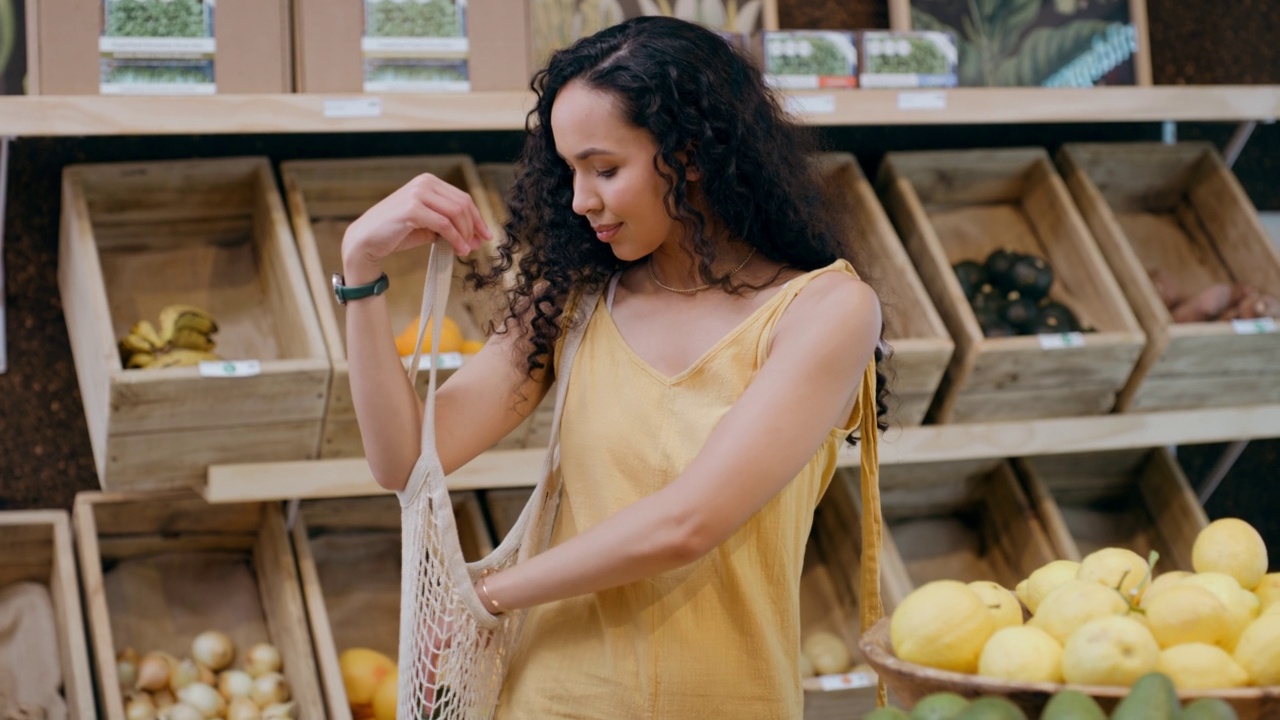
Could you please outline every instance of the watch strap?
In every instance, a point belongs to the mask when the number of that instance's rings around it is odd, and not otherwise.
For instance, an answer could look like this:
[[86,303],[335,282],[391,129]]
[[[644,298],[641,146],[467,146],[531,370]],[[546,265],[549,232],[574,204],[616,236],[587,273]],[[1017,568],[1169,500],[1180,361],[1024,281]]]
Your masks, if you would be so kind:
[[333,279],[333,290],[339,304],[345,305],[350,301],[383,294],[389,287],[389,279],[384,271],[374,282],[352,286],[347,286],[341,274],[335,273]]

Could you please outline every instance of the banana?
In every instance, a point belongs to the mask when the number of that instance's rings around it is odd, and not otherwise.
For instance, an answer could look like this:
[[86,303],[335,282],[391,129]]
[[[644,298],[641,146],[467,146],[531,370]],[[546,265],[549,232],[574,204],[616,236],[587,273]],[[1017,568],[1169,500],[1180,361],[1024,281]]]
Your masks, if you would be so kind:
[[130,331],[130,335],[138,336],[150,344],[153,349],[158,350],[162,348],[165,344],[152,324],[147,320],[141,320],[132,327]]
[[175,329],[170,341],[171,348],[181,348],[200,351],[212,351],[216,343],[207,335],[182,325],[178,325]]
[[171,340],[179,327],[187,328],[208,336],[217,331],[217,325],[212,315],[197,307],[183,304],[173,304],[165,307],[160,311],[160,336],[167,341]]
[[146,369],[157,369],[193,366],[203,361],[217,361],[223,359],[211,352],[181,348],[177,348],[155,358],[150,364],[146,365]]
[[155,360],[155,355],[148,352],[138,352],[131,355],[126,362],[126,368],[131,369],[138,369],[145,368],[152,364]]

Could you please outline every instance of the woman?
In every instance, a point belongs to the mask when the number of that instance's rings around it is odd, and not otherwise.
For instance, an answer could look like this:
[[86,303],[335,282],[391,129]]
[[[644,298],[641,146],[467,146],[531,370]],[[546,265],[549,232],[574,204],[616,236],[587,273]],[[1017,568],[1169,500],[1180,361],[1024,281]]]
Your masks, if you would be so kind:
[[[860,420],[876,418],[862,380],[877,348],[882,321],[876,294],[853,274],[839,230],[826,211],[799,132],[786,120],[755,68],[715,33],[668,18],[639,18],[602,31],[555,55],[532,83],[538,97],[513,189],[507,244],[490,283],[518,257],[518,280],[504,325],[437,393],[437,444],[445,472],[461,467],[514,429],[543,398],[557,371],[569,380],[561,433],[562,498],[550,550],[476,583],[478,596],[496,612],[531,609],[497,709],[499,718],[800,718],[798,584],[813,512],[834,471],[837,451]],[[353,395],[370,465],[380,485],[402,489],[419,454],[422,405],[402,372],[384,299],[376,296],[347,304],[347,345]],[[468,254],[492,236],[466,194],[431,176],[420,176],[353,222],[343,240],[346,284],[372,283],[388,254],[439,239]],[[554,366],[568,304],[593,290],[603,290],[572,369]]]

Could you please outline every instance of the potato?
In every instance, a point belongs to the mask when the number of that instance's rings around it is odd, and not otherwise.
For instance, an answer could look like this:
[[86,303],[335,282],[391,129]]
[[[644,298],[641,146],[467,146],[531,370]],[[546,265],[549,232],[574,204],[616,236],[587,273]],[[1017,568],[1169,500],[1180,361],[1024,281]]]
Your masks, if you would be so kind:
[[1177,323],[1198,322],[1209,322],[1218,320],[1230,306],[1232,294],[1232,287],[1225,283],[1218,283],[1209,286],[1196,295],[1178,304],[1171,312],[1172,319]]
[[1162,302],[1169,309],[1173,309],[1182,301],[1182,291],[1175,278],[1168,273],[1158,268],[1148,269],[1148,274],[1154,287]]
[[836,674],[846,672],[852,663],[852,659],[848,648],[842,640],[830,632],[819,631],[811,634],[802,642],[802,651],[809,658],[815,671],[819,674]]

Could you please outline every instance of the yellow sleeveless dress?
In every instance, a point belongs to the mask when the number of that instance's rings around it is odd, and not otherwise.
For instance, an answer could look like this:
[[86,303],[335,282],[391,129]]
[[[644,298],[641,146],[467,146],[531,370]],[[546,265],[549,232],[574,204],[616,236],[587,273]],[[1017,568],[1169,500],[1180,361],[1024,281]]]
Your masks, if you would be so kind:
[[[800,718],[804,710],[798,663],[800,643],[798,587],[814,510],[834,474],[839,446],[859,423],[873,431],[863,433],[863,460],[875,464],[874,364],[867,368],[857,406],[845,427],[834,428],[794,480],[725,542],[691,565],[625,586],[531,608],[508,673],[496,717],[506,719],[582,718],[595,720],[733,718]],[[683,373],[665,378],[631,351],[614,324],[602,297],[588,325],[570,377],[561,429],[562,498],[551,545],[566,541],[671,482],[693,459],[719,421],[742,394],[766,359],[771,333],[794,297],[815,277],[825,272],[856,273],[844,260],[793,279]],[[878,503],[874,531],[878,540]]]

